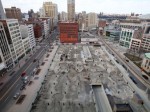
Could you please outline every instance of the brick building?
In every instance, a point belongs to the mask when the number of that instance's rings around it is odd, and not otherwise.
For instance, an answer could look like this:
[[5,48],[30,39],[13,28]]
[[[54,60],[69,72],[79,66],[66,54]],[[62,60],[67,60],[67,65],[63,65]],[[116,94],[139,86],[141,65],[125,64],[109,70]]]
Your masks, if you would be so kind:
[[20,9],[15,7],[10,7],[12,8],[5,8],[6,16],[8,18],[13,19],[11,18],[15,19],[19,19],[17,20],[20,21],[22,20],[22,14]]
[[71,23],[67,22],[69,23],[59,23],[60,37],[60,42],[65,43],[77,43],[78,41],[78,23]]

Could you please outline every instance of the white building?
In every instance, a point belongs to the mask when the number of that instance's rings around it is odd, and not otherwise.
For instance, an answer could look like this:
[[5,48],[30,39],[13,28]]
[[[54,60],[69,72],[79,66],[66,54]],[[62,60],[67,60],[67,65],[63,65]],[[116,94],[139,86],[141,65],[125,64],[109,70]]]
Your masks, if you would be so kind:
[[96,28],[98,25],[98,18],[96,13],[89,13],[88,16],[88,27],[89,29]]
[[7,38],[5,32],[4,28],[2,23],[0,23],[0,46],[1,52],[4,58],[4,62],[8,69],[13,67],[13,62],[11,53]]
[[67,21],[68,19],[68,14],[66,12],[62,11],[60,14],[60,20],[63,21]]
[[36,45],[35,37],[34,33],[33,26],[32,24],[29,24],[27,25],[28,29],[28,34],[30,42],[30,46],[32,50]]
[[34,34],[33,27],[33,25],[31,24],[27,25],[20,25],[20,28],[23,42],[24,46],[26,52],[28,52],[34,48],[34,46],[36,46]]
[[40,18],[41,17],[45,17],[45,11],[43,7],[39,9]]
[[145,53],[145,57],[144,58],[141,66],[143,70],[144,69],[147,73],[150,73],[150,53]]
[[[6,68],[5,62],[4,61],[4,57],[3,57],[1,49],[0,50],[0,71],[5,68]],[[1,77],[1,73],[0,75]]]
[[7,38],[11,53],[13,59],[13,63],[16,64],[17,64],[19,60],[25,56],[25,52],[24,47],[22,41],[22,39],[19,26],[18,21],[17,19],[7,19],[3,20],[0,20],[1,23],[2,21],[6,34]]

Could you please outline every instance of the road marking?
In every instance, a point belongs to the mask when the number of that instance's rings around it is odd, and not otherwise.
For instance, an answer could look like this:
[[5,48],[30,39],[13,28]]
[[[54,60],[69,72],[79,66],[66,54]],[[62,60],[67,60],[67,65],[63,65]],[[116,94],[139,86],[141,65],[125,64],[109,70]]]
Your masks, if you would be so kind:
[[[19,78],[14,82],[15,83],[11,85],[9,89],[4,93],[6,94],[2,94],[4,95],[0,98],[0,102],[4,97],[10,90],[17,82],[20,78],[22,76],[17,77]],[[29,63],[31,64],[25,69],[26,72],[27,70],[31,65],[33,63]],[[40,55],[43,50],[37,55],[36,59],[39,55]]]

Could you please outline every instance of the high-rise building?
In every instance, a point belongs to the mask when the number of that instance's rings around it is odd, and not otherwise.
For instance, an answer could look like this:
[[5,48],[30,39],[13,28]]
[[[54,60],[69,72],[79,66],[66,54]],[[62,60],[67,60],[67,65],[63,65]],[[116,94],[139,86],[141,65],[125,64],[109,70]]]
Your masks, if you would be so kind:
[[68,19],[68,14],[66,12],[62,11],[60,15],[60,20],[63,21],[67,21]]
[[52,17],[53,19],[57,19],[58,21],[58,11],[57,4],[50,2],[44,2],[43,4],[43,8],[45,12],[45,17]]
[[78,41],[78,23],[69,22],[71,23],[67,22],[62,23],[64,22],[60,23],[59,24],[60,38],[60,42],[65,43],[77,43]]
[[5,19],[6,18],[4,12],[3,6],[1,0],[0,1],[0,19]]
[[39,13],[40,17],[45,17],[45,11],[43,7],[39,9]]
[[22,19],[22,14],[20,9],[15,7],[10,7],[12,8],[5,8],[6,16],[7,18],[12,19],[18,19],[18,21],[21,21]]
[[68,20],[71,21],[75,21],[75,0],[67,0],[67,4],[68,14]]
[[3,57],[5,65],[6,65],[8,69],[13,67],[13,62],[10,49],[7,38],[5,32],[4,28],[2,23],[0,21],[0,44],[1,54],[2,56],[0,57]]
[[19,26],[18,21],[17,19],[7,19],[5,20],[0,20],[1,23],[2,21],[5,31],[6,35],[10,49],[13,61],[13,64],[17,64],[19,60],[25,56],[25,53],[24,46],[23,46],[21,34]]
[[94,28],[96,28],[98,24],[98,18],[96,13],[89,13],[88,16],[88,27],[89,29]]

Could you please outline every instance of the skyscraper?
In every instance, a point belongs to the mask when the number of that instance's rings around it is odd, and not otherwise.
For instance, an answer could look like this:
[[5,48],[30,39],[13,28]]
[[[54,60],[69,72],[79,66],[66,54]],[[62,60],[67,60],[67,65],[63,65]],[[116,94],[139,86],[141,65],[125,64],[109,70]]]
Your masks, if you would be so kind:
[[75,19],[75,0],[69,0],[67,1],[68,15],[68,20],[70,21],[74,21]]
[[2,3],[1,0],[0,1],[0,19],[5,19],[5,16]]
[[45,12],[45,16],[48,17],[50,17],[54,19],[58,19],[58,11],[57,4],[50,2],[44,2],[43,4],[43,8]]

